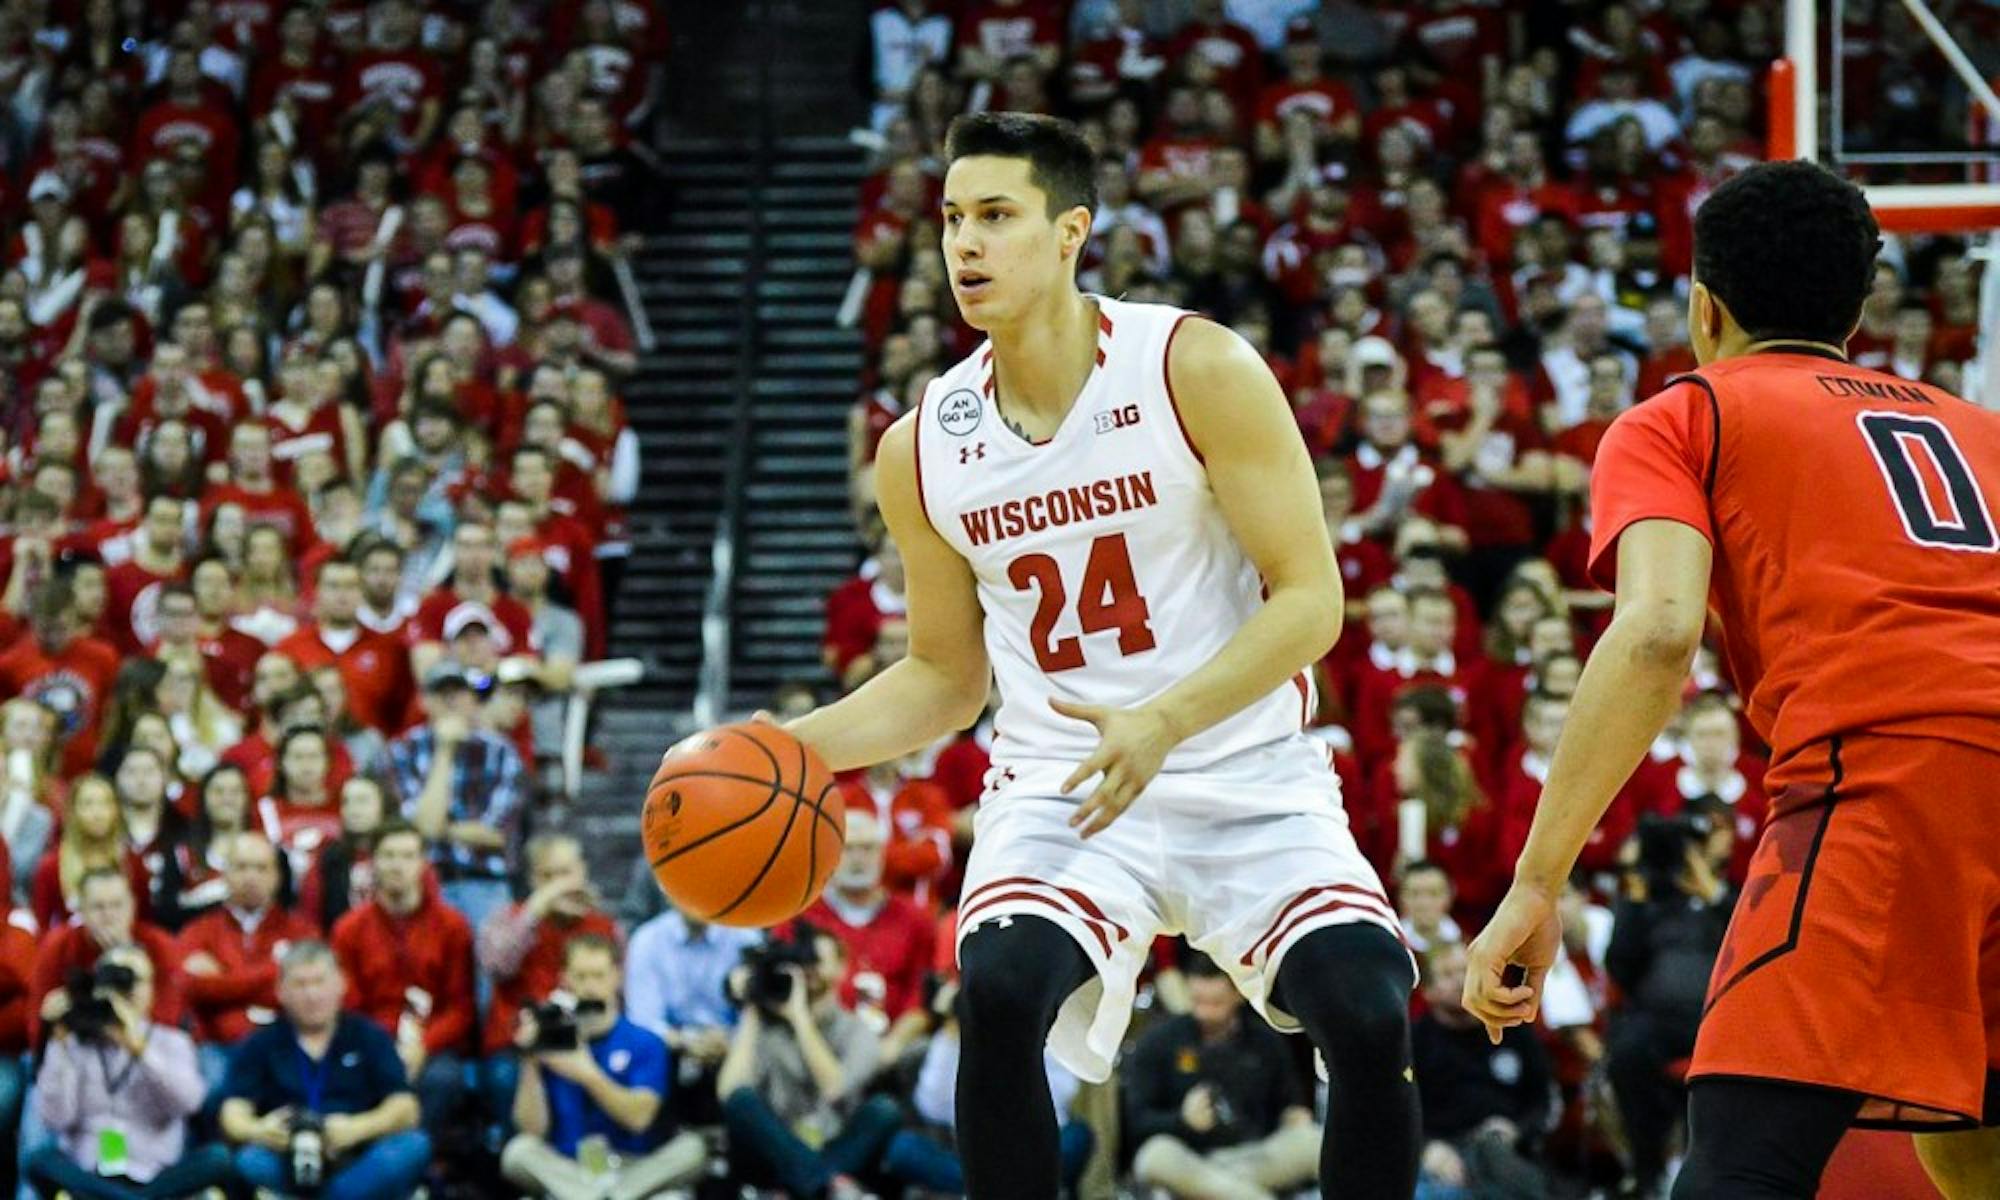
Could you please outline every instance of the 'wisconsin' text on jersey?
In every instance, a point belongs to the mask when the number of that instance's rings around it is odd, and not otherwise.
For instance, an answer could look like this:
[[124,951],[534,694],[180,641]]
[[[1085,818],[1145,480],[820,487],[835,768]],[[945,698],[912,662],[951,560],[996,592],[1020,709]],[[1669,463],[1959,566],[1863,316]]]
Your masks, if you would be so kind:
[[[1148,703],[1208,663],[1265,602],[1262,576],[1229,525],[1181,412],[1166,370],[1175,332],[1191,315],[1169,307],[1093,297],[1099,311],[1096,363],[1054,429],[1035,441],[1002,420],[1009,396],[986,346],[932,380],[914,414],[914,471],[923,517],[972,573],[982,617],[982,635],[999,693],[991,755],[995,769],[1082,761],[1098,744],[1096,728],[1053,709],[1054,699],[1123,709]],[[1310,680],[1302,673],[1175,746],[1161,768],[1168,772],[1205,770],[1238,754],[1295,740],[1314,706]]]
[[1147,470],[1002,502],[959,514],[968,540],[977,547],[996,541],[1153,506],[1158,503],[1151,470]]

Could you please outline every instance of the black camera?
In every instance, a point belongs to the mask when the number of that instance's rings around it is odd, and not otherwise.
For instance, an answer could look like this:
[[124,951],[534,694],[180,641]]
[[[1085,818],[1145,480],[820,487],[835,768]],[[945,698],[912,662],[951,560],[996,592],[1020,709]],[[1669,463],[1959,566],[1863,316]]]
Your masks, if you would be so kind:
[[1645,881],[1649,895],[1657,898],[1679,892],[1679,879],[1687,866],[1689,849],[1703,846],[1713,829],[1713,821],[1705,813],[1688,811],[1673,816],[1647,815],[1640,820],[1636,832],[1638,856],[1633,868]]
[[740,1001],[771,1013],[781,1010],[790,1000],[793,978],[787,967],[810,972],[817,964],[817,955],[809,934],[789,939],[775,939],[749,947],[742,953],[742,964],[748,969]]
[[61,1021],[80,1040],[97,1040],[119,1020],[110,1000],[111,993],[129,998],[137,984],[137,976],[129,967],[116,963],[99,963],[94,970],[73,970],[65,984],[70,1003]]
[[602,1000],[573,1000],[565,997],[554,997],[543,1003],[530,1006],[536,1027],[536,1039],[533,1046],[534,1053],[576,1050],[582,1043],[580,1024],[582,1020],[600,1015],[608,1008]]
[[291,1178],[294,1189],[302,1193],[317,1193],[326,1177],[327,1157],[324,1137],[325,1125],[322,1115],[310,1110],[300,1110],[293,1114],[290,1122],[288,1152]]

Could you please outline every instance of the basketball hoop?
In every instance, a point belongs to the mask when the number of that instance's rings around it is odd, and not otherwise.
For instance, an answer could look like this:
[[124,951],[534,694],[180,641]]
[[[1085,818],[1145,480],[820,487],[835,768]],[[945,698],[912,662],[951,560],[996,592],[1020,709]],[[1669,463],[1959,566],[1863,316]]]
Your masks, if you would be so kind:
[[[1984,264],[1980,296],[1978,352],[1964,372],[1963,388],[1969,399],[2000,409],[2000,184],[1973,176],[2000,175],[2000,145],[1969,150],[1866,152],[1847,149],[1843,122],[1844,0],[1830,0],[1831,89],[1821,88],[1819,41],[1820,0],[1787,0],[1785,57],[1771,65],[1768,92],[1769,158],[1807,158],[1847,173],[1882,166],[1963,167],[1968,178],[1966,182],[1912,184],[1858,180],[1884,233],[1898,235],[1953,235],[1967,240],[1970,255]],[[2000,93],[1982,76],[1924,0],[1882,0],[1899,3],[1933,43],[1990,124],[2000,127]],[[1824,101],[1826,138],[1821,138]]]

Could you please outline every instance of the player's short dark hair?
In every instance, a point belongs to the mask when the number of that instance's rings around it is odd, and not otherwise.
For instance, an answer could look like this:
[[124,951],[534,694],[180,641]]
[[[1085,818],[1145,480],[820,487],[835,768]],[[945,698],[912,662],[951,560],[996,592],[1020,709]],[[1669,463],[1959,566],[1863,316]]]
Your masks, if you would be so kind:
[[1726,307],[1739,325],[1756,340],[1786,338],[1842,344],[1853,330],[1871,286],[1876,255],[1881,245],[1877,223],[1860,188],[1814,163],[1800,160],[1754,164],[1716,188],[1695,214],[1695,275]]
[[1076,124],[1046,115],[1010,112],[990,112],[957,116],[950,125],[946,139],[947,164],[966,157],[987,156],[1028,159],[1031,181],[1047,195],[1047,215],[1052,218],[1078,205],[1094,211],[1099,203],[1094,176],[1096,156]]

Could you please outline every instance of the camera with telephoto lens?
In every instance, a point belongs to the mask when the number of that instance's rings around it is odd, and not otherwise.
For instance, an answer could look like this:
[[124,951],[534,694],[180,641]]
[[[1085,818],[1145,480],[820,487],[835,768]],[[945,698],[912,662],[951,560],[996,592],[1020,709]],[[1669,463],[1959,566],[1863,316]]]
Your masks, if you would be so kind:
[[1699,848],[1705,843],[1713,828],[1713,822],[1705,813],[1684,812],[1670,817],[1650,814],[1642,818],[1637,828],[1638,858],[1633,868],[1644,881],[1649,898],[1665,898],[1681,891],[1680,879],[1687,867],[1689,850]]
[[307,1193],[315,1192],[322,1186],[326,1173],[325,1124],[322,1115],[309,1110],[302,1110],[293,1114],[290,1122],[288,1152],[291,1176],[294,1190]]
[[532,1048],[534,1052],[576,1050],[582,1043],[580,1021],[602,1014],[607,1009],[605,1002],[597,1000],[577,1000],[567,995],[558,993],[545,1002],[530,1007],[536,1028],[536,1038]]
[[817,955],[810,932],[787,939],[775,939],[746,948],[742,955],[742,965],[748,969],[740,1000],[772,1014],[779,1012],[790,1000],[793,978],[787,967],[809,972],[817,966]]
[[99,963],[94,970],[73,971],[66,982],[66,989],[70,1003],[60,1022],[81,1040],[98,1040],[119,1020],[111,1002],[112,994],[129,998],[137,984],[137,976],[129,967],[116,963]]

